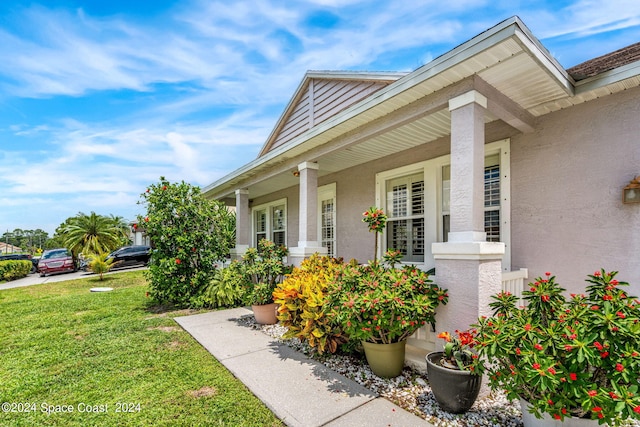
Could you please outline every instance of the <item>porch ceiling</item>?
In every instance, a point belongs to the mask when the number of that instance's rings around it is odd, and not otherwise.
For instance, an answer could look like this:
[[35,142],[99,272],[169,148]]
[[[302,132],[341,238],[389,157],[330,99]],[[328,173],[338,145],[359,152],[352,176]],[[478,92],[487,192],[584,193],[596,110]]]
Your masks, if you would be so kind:
[[[509,100],[523,115],[533,118],[607,94],[640,84],[637,69],[625,70],[620,74],[604,76],[605,80],[588,79],[578,85],[531,34],[518,18],[512,18],[465,43],[377,92],[284,145],[269,152],[204,189],[206,196],[214,198],[230,197],[237,188],[249,188],[250,199],[298,184],[292,173],[302,161],[318,161],[320,176],[339,171],[427,143],[450,135],[450,116],[448,108],[448,99],[475,87],[473,80],[479,78],[501,97]],[[484,122],[490,123],[500,119],[488,110]],[[404,111],[411,113],[411,121],[403,120]]]

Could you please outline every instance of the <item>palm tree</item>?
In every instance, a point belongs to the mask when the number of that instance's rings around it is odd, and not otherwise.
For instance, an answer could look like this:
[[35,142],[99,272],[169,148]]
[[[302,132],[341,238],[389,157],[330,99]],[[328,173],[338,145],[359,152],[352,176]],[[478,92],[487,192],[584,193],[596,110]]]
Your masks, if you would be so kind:
[[120,242],[119,246],[123,246],[130,245],[131,241],[129,233],[130,233],[130,227],[129,222],[120,216],[115,216],[111,213],[109,217],[113,222],[115,228],[117,228],[120,233]]
[[110,217],[99,215],[92,211],[89,216],[81,212],[77,216],[72,218],[62,227],[62,231],[64,242],[64,246],[71,250],[75,258],[80,253],[92,253],[109,252],[120,246],[124,231],[118,222],[114,220],[114,217]]
[[109,252],[99,252],[97,253],[93,253],[88,255],[88,266],[89,270],[96,274],[99,274],[100,280],[101,282],[103,279],[103,274],[108,272],[114,264],[114,258],[108,258]]

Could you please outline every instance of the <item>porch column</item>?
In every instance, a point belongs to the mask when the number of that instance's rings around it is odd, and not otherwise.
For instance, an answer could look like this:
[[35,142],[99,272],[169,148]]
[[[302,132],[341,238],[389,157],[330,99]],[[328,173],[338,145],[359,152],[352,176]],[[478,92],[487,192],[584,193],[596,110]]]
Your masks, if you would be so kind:
[[298,165],[299,177],[299,210],[298,215],[299,221],[298,246],[289,249],[291,263],[298,265],[306,258],[317,252],[322,254],[326,254],[327,250],[319,244],[318,237],[317,180],[318,163],[304,162]]
[[[502,271],[501,261],[505,251],[504,243],[486,242],[486,234],[484,228],[484,117],[488,99],[474,90],[449,100],[449,107],[451,115],[451,172],[450,195],[450,230],[447,243],[432,243],[432,251],[436,264],[436,281],[439,286],[448,289],[449,303],[445,306],[439,307],[436,322],[437,332],[448,331],[452,333],[456,330],[466,330],[482,315],[490,315],[490,296],[500,292]],[[437,340],[437,346],[442,347],[442,340]]]
[[241,259],[244,254],[249,247],[251,226],[249,210],[249,193],[248,189],[239,189],[235,191],[236,199],[236,246],[230,250],[232,260],[233,259]]

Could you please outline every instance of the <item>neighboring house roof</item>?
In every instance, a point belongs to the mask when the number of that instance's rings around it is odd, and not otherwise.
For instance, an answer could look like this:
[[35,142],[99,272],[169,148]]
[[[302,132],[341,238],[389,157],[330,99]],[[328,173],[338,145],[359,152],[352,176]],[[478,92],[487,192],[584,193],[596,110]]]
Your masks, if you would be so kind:
[[[640,86],[640,60],[576,81],[533,35],[517,16],[502,22],[410,73],[403,75],[355,102],[334,111],[332,115],[275,144],[285,123],[291,118],[304,93],[308,92],[308,82],[316,78],[311,72],[306,75],[258,157],[251,162],[204,188],[203,192],[207,197],[219,199],[232,198],[235,189],[249,188],[251,199],[298,184],[291,174],[303,160],[319,162],[319,177],[380,158],[449,136],[451,128],[448,100],[474,89],[488,97],[489,104],[485,120],[488,137],[498,139],[533,130],[537,117],[633,87]],[[335,78],[340,74],[323,72],[317,79]],[[355,78],[359,76],[345,73]]]
[[0,242],[0,253],[6,253],[21,252],[22,248],[9,244],[3,243],[5,242]]
[[567,69],[568,73],[577,81],[600,74],[606,71],[612,70],[634,62],[640,61],[640,42],[587,61]]

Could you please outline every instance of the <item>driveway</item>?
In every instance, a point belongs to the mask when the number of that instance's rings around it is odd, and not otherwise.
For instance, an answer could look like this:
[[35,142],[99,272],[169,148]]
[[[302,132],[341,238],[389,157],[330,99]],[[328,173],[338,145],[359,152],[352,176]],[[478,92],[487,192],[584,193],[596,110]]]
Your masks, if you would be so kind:
[[[41,278],[39,274],[30,274],[26,277],[16,280],[0,284],[0,290],[36,285],[40,284],[57,282],[78,279],[84,278],[89,276],[93,276],[93,273],[81,271],[76,272],[52,275]],[[146,267],[135,267],[131,268],[125,268],[115,269],[106,274],[112,274],[124,271],[133,271],[148,268]]]

